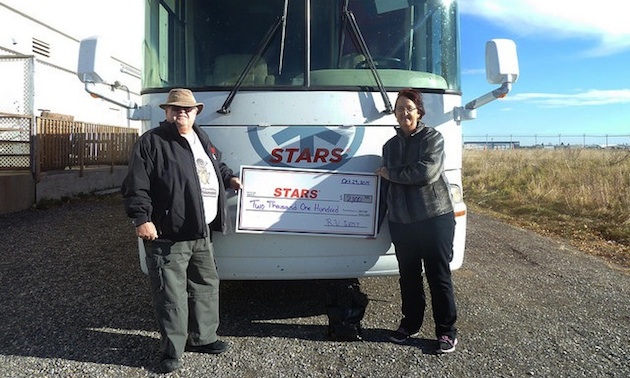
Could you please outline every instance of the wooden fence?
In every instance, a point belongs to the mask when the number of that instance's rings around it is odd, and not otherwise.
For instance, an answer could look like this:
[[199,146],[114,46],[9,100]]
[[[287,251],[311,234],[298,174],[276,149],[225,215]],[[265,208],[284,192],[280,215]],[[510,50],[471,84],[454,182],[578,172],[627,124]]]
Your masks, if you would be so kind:
[[37,177],[40,172],[57,170],[74,169],[79,169],[82,176],[85,167],[94,166],[110,166],[112,171],[115,165],[127,165],[132,148],[138,137],[137,129],[121,127],[37,117],[36,124],[37,129],[35,137],[35,173]]

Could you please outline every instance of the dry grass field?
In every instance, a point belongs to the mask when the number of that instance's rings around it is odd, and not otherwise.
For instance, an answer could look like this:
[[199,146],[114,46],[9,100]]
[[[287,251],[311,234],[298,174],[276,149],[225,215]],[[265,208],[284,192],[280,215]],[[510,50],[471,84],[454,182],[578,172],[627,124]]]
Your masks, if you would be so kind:
[[630,150],[567,149],[519,149],[515,150],[464,150],[463,173],[464,194],[466,202],[473,211],[491,213],[511,223],[551,236],[558,236],[571,240],[576,247],[587,252],[601,256],[625,269],[630,269]]

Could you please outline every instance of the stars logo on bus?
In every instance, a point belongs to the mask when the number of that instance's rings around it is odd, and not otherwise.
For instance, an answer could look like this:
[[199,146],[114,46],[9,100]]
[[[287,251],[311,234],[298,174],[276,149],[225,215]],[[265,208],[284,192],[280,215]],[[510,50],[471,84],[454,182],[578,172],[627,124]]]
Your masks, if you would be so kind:
[[279,127],[275,126],[263,127],[249,127],[248,134],[252,145],[260,157],[271,166],[283,167],[329,169],[337,169],[342,166],[355,154],[363,139],[364,128],[349,126],[306,126],[294,125]]

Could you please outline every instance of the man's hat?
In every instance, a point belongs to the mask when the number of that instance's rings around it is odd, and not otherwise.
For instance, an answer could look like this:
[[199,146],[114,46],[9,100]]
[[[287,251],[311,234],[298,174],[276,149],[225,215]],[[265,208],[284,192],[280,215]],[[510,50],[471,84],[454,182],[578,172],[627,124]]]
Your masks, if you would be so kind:
[[189,89],[180,88],[176,88],[170,90],[167,101],[159,106],[164,109],[168,106],[191,107],[198,107],[198,114],[202,112],[204,105],[196,101],[193,94]]

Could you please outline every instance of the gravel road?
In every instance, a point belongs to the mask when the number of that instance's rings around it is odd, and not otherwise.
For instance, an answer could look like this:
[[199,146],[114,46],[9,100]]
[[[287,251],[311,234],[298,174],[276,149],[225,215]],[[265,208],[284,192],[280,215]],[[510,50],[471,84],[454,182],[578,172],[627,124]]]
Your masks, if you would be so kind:
[[[402,346],[386,342],[387,331],[396,326],[400,315],[397,277],[368,278],[360,280],[371,301],[364,322],[364,343],[330,342],[325,339],[327,319],[324,313],[324,284],[316,281],[267,282],[223,281],[221,289],[221,337],[233,344],[231,350],[219,356],[185,353],[183,369],[169,376],[192,377],[412,377],[429,376],[452,377],[630,377],[630,274],[576,250],[561,240],[545,238],[478,214],[470,214],[467,250],[463,268],[454,273],[459,319],[460,343],[456,352],[445,356],[435,356],[430,311],[419,337]],[[152,377],[155,373],[158,339],[145,276],[140,272],[133,230],[123,213],[119,196],[109,196],[96,199],[78,201],[45,210],[32,210],[0,216],[0,364],[0,377]]]

